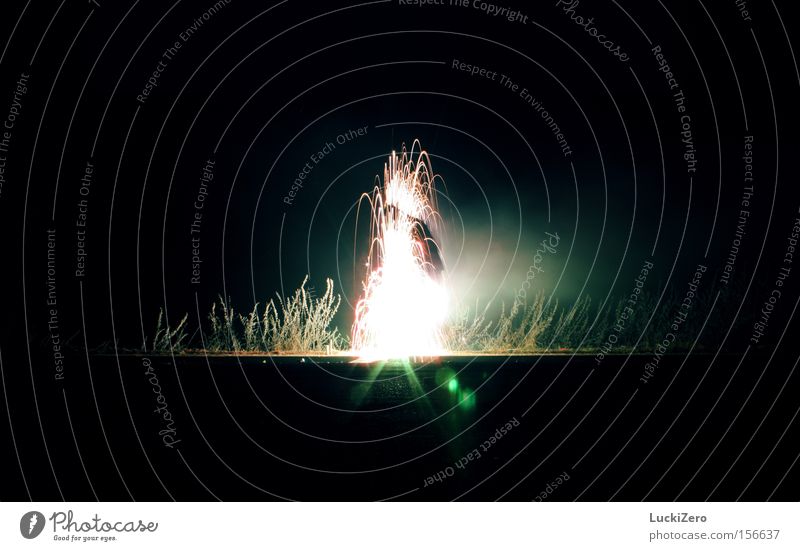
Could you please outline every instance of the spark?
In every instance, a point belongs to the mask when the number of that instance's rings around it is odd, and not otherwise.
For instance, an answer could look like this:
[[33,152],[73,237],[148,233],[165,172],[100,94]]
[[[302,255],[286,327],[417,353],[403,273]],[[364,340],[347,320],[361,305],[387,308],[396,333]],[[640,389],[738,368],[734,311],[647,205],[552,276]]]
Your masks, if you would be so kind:
[[352,337],[353,352],[362,361],[438,356],[445,352],[442,336],[442,327],[448,315],[449,297],[445,283],[444,267],[434,234],[440,231],[441,219],[436,207],[435,177],[430,167],[430,158],[415,139],[410,152],[404,147],[399,155],[393,151],[385,165],[383,187],[376,186],[372,192],[363,194],[361,200],[369,203],[371,216],[369,251],[366,265],[367,273],[363,286],[363,295],[356,305]]
[[38,515],[34,513],[34,514],[31,515],[29,527],[29,535],[30,535],[37,524],[38,522]]

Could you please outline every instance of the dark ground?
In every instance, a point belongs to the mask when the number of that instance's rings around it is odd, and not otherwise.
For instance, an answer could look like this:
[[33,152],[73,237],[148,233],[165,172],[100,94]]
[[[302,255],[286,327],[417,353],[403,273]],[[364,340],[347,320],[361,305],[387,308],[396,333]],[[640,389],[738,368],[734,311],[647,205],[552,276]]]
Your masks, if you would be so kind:
[[[598,366],[593,356],[551,356],[531,357],[455,357],[428,364],[372,366],[355,365],[338,358],[254,357],[184,357],[93,356],[85,400],[69,400],[67,417],[62,397],[38,396],[59,489],[69,500],[170,500],[257,500],[279,498],[310,500],[383,499],[404,495],[407,499],[532,500],[543,491],[549,500],[735,500],[797,500],[797,469],[785,476],[800,450],[797,424],[785,431],[796,412],[791,389],[796,377],[780,392],[793,366],[775,359],[763,372],[747,369],[748,357],[733,380],[740,356],[666,356],[648,384],[640,380],[647,356],[609,356]],[[34,499],[57,498],[53,475],[41,469],[33,483]],[[511,429],[490,441],[500,427]],[[162,415],[167,411],[174,419],[170,426]],[[160,390],[163,410],[156,414]]]

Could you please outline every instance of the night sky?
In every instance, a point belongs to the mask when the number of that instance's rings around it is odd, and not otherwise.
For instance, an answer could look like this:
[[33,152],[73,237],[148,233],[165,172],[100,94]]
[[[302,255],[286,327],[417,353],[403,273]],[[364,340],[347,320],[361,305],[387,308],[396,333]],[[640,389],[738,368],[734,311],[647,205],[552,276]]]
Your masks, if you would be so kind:
[[[533,287],[571,302],[583,292],[597,299],[624,293],[643,262],[652,258],[661,286],[684,282],[686,271],[700,262],[721,273],[735,236],[745,179],[745,141],[752,135],[753,194],[747,226],[732,276],[743,278],[756,266],[768,273],[775,259],[761,248],[779,248],[798,206],[792,197],[793,163],[776,166],[776,158],[789,159],[797,143],[791,106],[797,72],[784,34],[764,31],[781,27],[771,6],[749,22],[730,6],[697,7],[602,3],[523,6],[514,21],[480,10],[483,4],[406,6],[393,2],[337,5],[300,16],[290,2],[271,6],[220,4],[205,21],[200,6],[178,3],[173,7],[63,6],[31,66],[27,38],[43,32],[49,18],[22,18],[1,65],[10,101],[17,77],[29,74],[20,117],[13,133],[2,196],[7,235],[19,234],[25,216],[26,271],[35,273],[46,260],[46,229],[55,228],[60,301],[74,301],[81,283],[97,330],[88,331],[93,342],[109,339],[110,306],[126,314],[115,320],[120,341],[135,345],[142,320],[149,329],[161,304],[172,318],[195,310],[195,298],[204,311],[220,293],[241,310],[297,287],[307,273],[316,287],[331,276],[350,302],[360,290],[364,252],[356,231],[355,208],[361,193],[371,191],[389,153],[418,139],[433,159],[444,222],[441,239],[454,291],[462,301],[509,302],[523,281],[545,231],[559,235],[558,251],[548,255]],[[623,46],[624,58],[598,43],[590,31],[595,27]],[[9,239],[6,258],[21,259],[21,240]],[[93,168],[90,186],[80,187],[89,162]],[[292,184],[305,169],[304,180],[291,198]],[[203,181],[207,160],[214,180]],[[63,317],[76,322],[72,303]],[[340,321],[345,330],[351,321],[345,310]]]

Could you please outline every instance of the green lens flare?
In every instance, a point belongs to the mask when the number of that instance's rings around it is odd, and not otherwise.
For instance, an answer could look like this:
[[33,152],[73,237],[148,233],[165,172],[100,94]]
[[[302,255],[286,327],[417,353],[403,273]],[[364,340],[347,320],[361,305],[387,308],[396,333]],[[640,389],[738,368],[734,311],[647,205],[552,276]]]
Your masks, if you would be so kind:
[[469,388],[465,388],[459,392],[459,405],[463,410],[470,411],[476,408],[476,400],[475,391]]
[[449,392],[454,393],[458,390],[459,386],[458,380],[454,377],[449,380],[447,388],[448,388]]

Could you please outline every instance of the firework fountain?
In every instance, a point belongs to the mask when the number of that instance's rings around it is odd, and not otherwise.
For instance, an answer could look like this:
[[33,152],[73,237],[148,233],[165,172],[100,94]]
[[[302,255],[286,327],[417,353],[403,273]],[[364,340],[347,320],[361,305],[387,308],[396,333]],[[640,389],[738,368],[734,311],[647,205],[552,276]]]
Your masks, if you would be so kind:
[[415,139],[410,152],[404,147],[400,155],[393,151],[384,169],[383,187],[376,186],[372,192],[363,194],[359,206],[366,202],[370,208],[370,239],[362,297],[356,305],[352,337],[353,352],[363,361],[399,358],[438,356],[444,352],[442,329],[448,314],[449,298],[445,283],[445,273],[436,236],[440,234],[441,219],[437,210],[433,173],[430,167],[430,158]]

